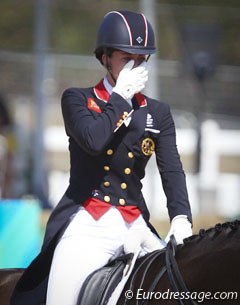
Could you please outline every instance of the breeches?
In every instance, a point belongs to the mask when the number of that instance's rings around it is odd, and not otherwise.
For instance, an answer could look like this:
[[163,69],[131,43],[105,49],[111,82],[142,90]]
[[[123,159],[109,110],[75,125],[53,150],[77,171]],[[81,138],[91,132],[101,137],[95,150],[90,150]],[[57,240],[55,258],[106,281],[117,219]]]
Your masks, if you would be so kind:
[[[122,254],[124,242],[128,234],[129,230],[137,230],[147,226],[141,214],[135,221],[130,224],[126,223],[117,209],[112,207],[99,220],[95,220],[83,207],[79,210],[70,223],[56,247],[53,258],[49,278],[47,296],[47,301],[46,305],[76,305],[79,292],[84,281],[89,274],[108,263],[109,260],[118,255]],[[146,254],[147,250],[142,249],[142,254]],[[161,241],[159,238],[159,247],[162,248]]]

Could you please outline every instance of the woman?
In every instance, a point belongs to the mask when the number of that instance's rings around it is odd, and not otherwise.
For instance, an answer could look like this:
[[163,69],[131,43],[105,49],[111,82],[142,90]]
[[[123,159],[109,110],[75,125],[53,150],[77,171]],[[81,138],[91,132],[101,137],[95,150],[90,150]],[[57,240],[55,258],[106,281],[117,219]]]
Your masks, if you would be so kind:
[[179,243],[191,234],[191,213],[186,188],[185,177],[175,143],[175,127],[168,105],[145,96],[140,93],[149,78],[146,62],[151,54],[155,52],[154,35],[151,25],[143,14],[126,11],[112,11],[105,16],[98,30],[95,55],[107,70],[106,76],[93,88],[70,88],[65,91],[62,98],[62,109],[66,131],[69,138],[69,145],[71,166],[69,186],[58,205],[50,216],[41,253],[27,269],[17,286],[12,299],[12,305],[39,304],[44,301],[47,289],[47,305],[75,305],[81,285],[92,271],[105,265],[108,261],[122,252],[125,241],[132,232],[146,233],[151,243],[146,247],[142,247],[141,255],[165,245],[149,222],[149,214],[141,190],[142,186],[141,181],[147,163],[154,151],[165,192],[171,225],[169,234],[174,234]]

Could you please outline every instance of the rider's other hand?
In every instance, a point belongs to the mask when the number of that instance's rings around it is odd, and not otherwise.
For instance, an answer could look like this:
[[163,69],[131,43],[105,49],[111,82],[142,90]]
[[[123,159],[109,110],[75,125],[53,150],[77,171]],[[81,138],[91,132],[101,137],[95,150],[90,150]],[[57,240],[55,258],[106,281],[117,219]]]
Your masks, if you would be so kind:
[[176,215],[172,220],[170,229],[165,239],[166,242],[170,241],[169,240],[171,235],[174,235],[177,244],[183,244],[183,240],[188,237],[192,235],[192,226],[188,219],[186,215]]

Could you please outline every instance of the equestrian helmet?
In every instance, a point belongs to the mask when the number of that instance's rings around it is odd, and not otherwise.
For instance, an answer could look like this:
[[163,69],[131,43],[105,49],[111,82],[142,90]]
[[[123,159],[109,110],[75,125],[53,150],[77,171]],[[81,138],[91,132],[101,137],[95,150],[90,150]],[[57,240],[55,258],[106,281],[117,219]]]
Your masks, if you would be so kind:
[[123,51],[132,54],[141,54],[148,55],[152,54],[156,52],[154,33],[152,27],[148,20],[146,19],[145,15],[141,13],[137,13],[129,11],[111,11],[105,15],[99,27],[97,34],[97,38],[95,50],[95,55],[101,62],[104,51],[109,48]]

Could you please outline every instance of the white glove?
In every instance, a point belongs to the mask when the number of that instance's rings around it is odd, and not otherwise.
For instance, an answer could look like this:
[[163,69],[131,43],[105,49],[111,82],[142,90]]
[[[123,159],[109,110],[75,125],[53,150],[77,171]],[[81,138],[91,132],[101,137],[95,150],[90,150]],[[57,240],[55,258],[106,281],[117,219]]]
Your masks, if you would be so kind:
[[123,68],[120,72],[115,86],[113,89],[113,92],[117,93],[123,97],[125,100],[130,99],[137,93],[144,89],[146,83],[148,79],[148,71],[146,67],[146,62],[144,62],[140,65],[134,68],[133,69],[134,64],[134,60],[130,60]]
[[148,227],[142,227],[144,228],[139,228],[129,229],[128,233],[124,242],[124,252],[127,253],[136,253],[141,247],[144,254],[163,248],[166,246],[164,241],[161,240],[156,236],[152,233]]
[[183,239],[188,237],[192,235],[192,226],[190,222],[188,220],[186,215],[176,215],[172,220],[170,229],[165,239],[165,242],[168,242],[170,238],[171,235],[174,235],[177,244],[183,244]]

